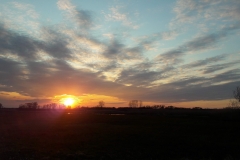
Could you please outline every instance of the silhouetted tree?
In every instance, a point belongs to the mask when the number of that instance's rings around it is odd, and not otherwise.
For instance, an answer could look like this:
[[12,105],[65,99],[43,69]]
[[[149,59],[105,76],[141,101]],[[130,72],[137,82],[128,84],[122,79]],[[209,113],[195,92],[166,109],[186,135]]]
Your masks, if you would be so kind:
[[138,107],[142,107],[142,101],[140,99],[138,102]]
[[169,106],[165,107],[165,109],[174,109],[176,107],[172,106]]
[[25,105],[24,104],[20,104],[19,107],[19,108],[23,109],[21,108],[25,108]]
[[200,107],[194,107],[192,109],[198,110],[203,108]]
[[57,104],[56,103],[52,103],[52,107],[50,108],[55,109],[57,108]]
[[0,102],[0,109],[4,107],[3,106]]
[[164,109],[165,107],[165,105],[161,105],[160,104],[159,109]]
[[[46,104],[41,107],[44,109],[60,109],[67,108],[70,106],[58,105],[55,103],[48,103],[50,104]],[[70,107],[71,109],[71,106]]]
[[39,107],[37,102],[33,102],[32,105],[33,110],[34,109],[38,109],[38,107]]
[[165,105],[154,105],[149,107],[152,107],[150,108],[157,109],[164,109],[165,107]]
[[103,108],[105,106],[105,102],[103,101],[99,101],[99,107]]
[[140,100],[131,100],[129,103],[129,107],[135,108],[138,107],[142,107],[142,101]]
[[238,100],[234,99],[231,99],[229,102],[228,107],[225,108],[229,109],[239,109],[239,104]]
[[30,103],[21,104],[20,103],[19,108],[24,109],[38,109],[39,107],[38,103],[36,102],[32,102]]
[[137,107],[138,103],[138,100],[133,100],[129,101],[129,107]]
[[36,102],[32,102],[30,103],[26,103],[27,108],[33,109],[37,109],[38,107],[38,103]]
[[235,91],[233,91],[234,98],[239,101],[237,102],[240,102],[240,87],[237,87]]

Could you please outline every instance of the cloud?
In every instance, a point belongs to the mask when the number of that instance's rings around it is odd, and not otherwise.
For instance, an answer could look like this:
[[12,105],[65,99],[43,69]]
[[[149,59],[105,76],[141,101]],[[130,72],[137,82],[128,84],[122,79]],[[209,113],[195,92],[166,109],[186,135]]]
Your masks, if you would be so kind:
[[185,102],[189,101],[210,100],[220,100],[232,98],[231,96],[232,90],[236,88],[240,82],[239,69],[235,70],[234,68],[234,70],[230,70],[220,74],[218,74],[210,78],[198,77],[191,77],[173,82],[167,83],[168,84],[163,84],[160,86],[152,88],[149,90],[145,90],[146,95],[145,93],[141,98],[142,100],[147,101],[145,100],[152,101],[158,101],[163,103],[170,102]]
[[[36,96],[45,97],[69,93],[67,94],[79,95],[85,93],[108,95],[115,96],[127,100],[130,98],[141,99],[144,101],[167,102],[202,100],[224,99],[229,98],[229,93],[239,82],[239,70],[232,70],[209,78],[199,77],[190,77],[186,79],[179,79],[174,82],[170,82],[153,87],[148,88],[148,85],[153,81],[163,78],[161,73],[167,73],[173,70],[172,68],[164,69],[157,71],[153,71],[149,70],[155,65],[151,63],[142,63],[135,66],[135,68],[122,71],[119,78],[114,82],[107,81],[101,77],[101,73],[98,72],[94,73],[89,70],[81,69],[75,69],[69,65],[66,61],[57,58],[47,62],[39,62],[32,60],[22,63],[11,60],[12,59],[0,58],[0,67],[5,69],[0,72],[1,79],[0,82],[1,85],[0,90],[8,92],[13,91],[26,95],[34,97]],[[131,82],[133,86],[125,86],[122,84],[126,84]],[[224,84],[217,84],[219,83],[227,81],[231,81]],[[221,60],[220,57],[209,60],[213,62],[213,59]]]
[[228,1],[220,0],[202,1],[194,0],[177,0],[175,6],[173,10],[176,14],[176,18],[174,20],[178,22],[179,23],[190,23],[198,20],[199,19],[203,18],[211,20],[214,19],[229,18],[233,20],[239,20],[239,6],[240,2],[237,0],[230,0]]
[[115,38],[112,38],[109,43],[106,43],[103,52],[102,50],[102,54],[104,57],[110,64],[114,62],[116,64],[127,64],[126,62],[130,62],[132,63],[127,63],[130,64],[132,64],[131,65],[137,62],[143,61],[142,52],[143,54],[144,49],[139,45],[131,47],[129,47],[121,42],[121,41]]
[[128,15],[120,12],[120,7],[112,7],[108,10],[110,10],[110,13],[106,14],[104,12],[106,20],[111,21],[118,21],[122,23],[123,25],[133,29],[138,29],[139,27],[139,26],[133,23],[130,19]]
[[20,62],[13,61],[5,58],[0,57],[0,66],[1,70],[0,74],[1,76],[1,80],[0,85],[5,89],[10,89],[8,88],[14,89],[10,87],[10,86],[14,85],[15,79],[21,79],[24,75],[23,71],[24,69],[24,68]]
[[172,31],[167,31],[160,33],[160,36],[162,40],[170,40],[174,39],[178,36],[179,32],[175,30],[170,30]]
[[191,41],[188,42],[184,45],[180,47],[180,49],[186,52],[197,51],[199,51],[205,49],[213,48],[215,44],[219,42],[222,38],[226,37],[226,33],[224,32],[219,32],[215,34],[210,34],[205,36],[201,36],[196,38]]
[[160,73],[153,71],[142,71],[130,69],[128,70],[126,70],[122,71],[119,77],[116,82],[123,84],[125,84],[144,87],[148,87],[151,82],[159,78],[161,75]]
[[153,88],[156,86],[162,85],[157,81],[165,80],[169,78],[170,77],[175,75],[176,68],[175,68],[172,66],[163,66],[165,65],[158,66],[158,64],[154,63],[145,60],[144,62],[135,64],[130,67],[123,70],[122,70],[115,81],[115,82],[129,86],[128,85],[139,87],[148,88]]
[[17,55],[27,60],[33,59],[37,59],[37,53],[40,51],[44,51],[50,55],[51,55],[57,58],[67,58],[71,57],[71,51],[66,47],[68,43],[67,42],[67,41],[60,37],[59,38],[59,34],[54,37],[56,38],[49,42],[50,41],[45,41],[37,40],[31,37],[24,35],[19,34],[15,32],[11,31],[6,28],[5,28],[3,24],[0,24],[0,50],[1,54],[5,54],[10,53]]
[[39,15],[35,10],[35,7],[32,5],[24,3],[14,2],[10,2],[5,5],[0,6],[1,13],[0,14],[1,21],[0,23],[4,23],[6,25],[5,26],[9,27],[13,30],[24,33],[29,34],[36,37],[39,36],[38,31],[40,27],[40,25],[38,21],[40,16]]
[[174,9],[173,7],[173,11],[176,13],[176,17],[174,19],[175,22],[173,23],[191,23],[197,21],[197,19],[203,18],[200,16],[204,16],[206,14],[203,12],[207,12],[207,13],[213,9],[213,5],[214,6],[218,5],[215,0],[209,1],[188,0],[187,0],[177,0]]
[[181,62],[182,62],[182,58],[185,54],[190,52],[195,53],[203,50],[210,49],[214,48],[217,44],[219,42],[226,37],[234,32],[234,31],[239,30],[240,26],[240,25],[238,22],[237,24],[227,27],[222,28],[222,29],[217,32],[209,34],[203,35],[204,36],[199,36],[183,44],[178,47],[166,52],[161,54],[156,57],[156,60],[161,62],[177,64]]
[[203,69],[202,68],[202,73],[205,74],[207,74],[215,72],[226,69],[232,67],[234,67],[238,64],[239,60],[235,60],[237,61],[228,62],[230,63],[217,64],[206,67]]
[[105,57],[109,57],[109,56],[113,58],[115,56],[122,53],[122,51],[123,47],[125,46],[118,41],[114,39],[115,40],[112,40],[110,44],[109,44],[107,48],[104,52],[103,54],[107,56]]
[[57,4],[59,8],[59,9],[64,10],[70,11],[75,10],[75,6],[71,4],[73,3],[70,2],[70,0],[59,0],[57,3]]
[[83,28],[85,29],[89,29],[93,25],[91,12],[86,10],[80,10],[76,8],[77,7],[73,5],[70,0],[58,0],[57,4],[59,9],[67,12],[67,16],[75,22],[78,26]]
[[229,55],[227,54],[221,54],[223,55],[219,55],[204,59],[205,60],[200,60],[186,64],[187,65],[181,66],[184,68],[191,68],[200,67],[213,63],[215,63],[225,60],[225,58]]
[[50,29],[49,29],[48,33],[51,33],[53,37],[52,39],[46,39],[46,41],[41,41],[39,47],[38,45],[39,49],[40,49],[52,56],[56,58],[71,58],[72,56],[72,51],[68,48],[69,42],[67,38],[65,38],[65,36],[60,33],[62,32],[57,32]]
[[211,82],[214,83],[224,83],[235,82],[239,82],[240,80],[240,69],[232,69],[227,71],[226,71],[222,73],[218,74],[213,77],[212,76]]
[[90,12],[85,10],[77,10],[76,19],[77,17],[77,22],[82,26],[84,26],[84,28],[91,27],[92,25],[92,17]]
[[174,50],[171,50],[162,54],[161,54],[156,57],[156,61],[166,64],[171,64],[176,65],[184,61],[181,59],[184,54],[184,50],[183,52],[180,48],[179,50],[177,49]]
[[172,40],[176,38],[178,36],[179,32],[176,30],[169,30],[171,31],[167,31],[156,33],[149,35],[142,36],[135,39],[135,40],[139,45],[139,46],[143,47],[146,51],[150,50],[156,46],[160,45],[157,43],[159,43],[165,40]]
[[[11,92],[13,91],[25,95],[33,97],[37,96],[44,97],[52,96],[58,94],[65,94],[65,93],[78,95],[85,93],[93,93],[109,95],[110,94],[120,96],[124,94],[127,89],[126,86],[108,81],[103,78],[101,72],[94,72],[85,68],[77,69],[72,67],[69,63],[71,59],[69,56],[73,53],[68,49],[68,42],[66,36],[62,34],[56,34],[56,32],[51,30],[46,30],[50,33],[50,38],[48,37],[42,41],[29,36],[20,35],[6,28],[2,24],[0,28],[0,48],[1,52],[0,61],[0,65],[2,69],[0,73],[0,83],[0,91]],[[38,52],[44,52],[49,55],[53,56],[53,58],[43,61],[38,59]],[[131,56],[135,52],[139,51],[135,48],[127,48],[123,45],[119,50],[125,50],[127,55]],[[4,55],[10,54],[17,54],[17,55],[22,58],[21,61],[15,61],[12,57],[4,58]],[[109,63],[113,65],[105,66],[111,69],[116,67],[113,63]],[[137,92],[134,88],[130,93]],[[114,52],[114,48],[109,50]],[[90,42],[95,42],[90,39],[89,38]],[[118,45],[113,47],[119,47]],[[117,52],[112,54],[118,54]]]
[[79,94],[78,89],[82,93],[92,91],[94,87],[104,86],[107,88],[103,80],[98,78],[98,73],[92,73],[88,71],[80,70],[75,70],[64,61],[60,60],[55,60],[47,63],[45,62],[38,62],[30,61],[32,62],[27,62],[26,73],[23,75],[24,69],[18,62],[14,62],[10,60],[1,59],[1,68],[5,68],[7,72],[1,72],[0,74],[1,78],[0,83],[2,85],[9,86],[13,85],[14,88],[10,87],[4,87],[0,90],[9,91],[14,90],[25,95],[33,96],[52,96],[58,94],[70,93]]
[[[217,19],[221,19],[222,18],[235,21],[239,21],[240,20],[239,16],[240,12],[240,2],[238,0],[222,1],[224,0],[217,2],[219,1],[212,2],[213,6],[211,6],[211,10],[210,9],[206,10],[205,15],[204,15],[206,18],[213,19],[217,17]],[[211,5],[211,1],[210,4]],[[217,7],[219,8],[216,8]]]
[[[202,34],[174,48],[160,54],[153,60],[148,59],[148,55],[152,54],[151,49],[168,40],[175,39],[180,32],[176,30],[163,31],[137,38],[133,43],[128,43],[132,37],[129,37],[128,41],[121,39],[113,34],[107,40],[97,36],[88,29],[94,25],[92,12],[79,9],[68,0],[59,0],[57,4],[59,8],[70,18],[74,26],[58,24],[54,26],[43,26],[38,31],[40,36],[35,36],[26,32],[22,33],[21,30],[14,29],[3,20],[1,20],[0,29],[0,93],[6,93],[15,92],[23,96],[45,100],[49,97],[64,94],[80,95],[85,94],[90,94],[109,95],[123,99],[125,101],[132,99],[142,99],[143,101],[166,102],[171,102],[201,100],[216,100],[229,98],[229,92],[240,82],[239,71],[236,66],[238,59],[231,60],[230,58],[226,60],[230,54],[224,54],[190,62],[185,62],[184,59],[187,54],[213,49],[226,38],[239,30],[240,25],[236,22],[223,26],[215,32],[202,35]],[[119,8],[115,7],[110,9],[111,13],[105,15],[109,20],[119,22],[124,26],[133,27],[134,23],[130,21],[128,13],[124,14]],[[190,4],[193,11],[197,4]],[[22,5],[16,4],[21,10]],[[76,23],[78,29],[73,29]],[[88,34],[81,32],[88,30]],[[191,17],[191,13],[187,13],[187,15]],[[202,10],[206,10],[203,6]]]
[[27,16],[35,19],[39,18],[39,14],[35,11],[34,6],[29,4],[25,4],[17,2],[12,2],[11,5],[12,3],[15,8],[25,12],[27,15]]
[[0,50],[1,54],[6,54],[7,52],[11,52],[12,54],[16,54],[27,59],[33,59],[35,56],[36,51],[37,53],[37,49],[40,44],[36,41],[26,36],[17,34],[18,33],[12,32],[10,31],[5,28],[3,24],[0,24]]

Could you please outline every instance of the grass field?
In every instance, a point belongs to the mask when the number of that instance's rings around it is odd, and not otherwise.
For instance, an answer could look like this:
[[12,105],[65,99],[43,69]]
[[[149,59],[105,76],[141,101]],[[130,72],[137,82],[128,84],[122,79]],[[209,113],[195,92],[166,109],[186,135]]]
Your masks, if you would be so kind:
[[240,159],[240,110],[235,110],[157,110],[95,110],[34,110],[29,110],[23,111],[15,109],[2,109],[0,112],[0,159],[99,159],[151,159],[202,160],[227,160]]

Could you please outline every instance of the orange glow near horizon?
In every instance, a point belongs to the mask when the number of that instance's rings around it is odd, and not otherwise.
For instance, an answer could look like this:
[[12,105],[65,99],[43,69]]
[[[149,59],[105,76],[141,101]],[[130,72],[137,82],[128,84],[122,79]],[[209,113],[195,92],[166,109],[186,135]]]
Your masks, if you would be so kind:
[[53,103],[56,103],[64,105],[66,107],[72,106],[71,107],[71,108],[75,108],[79,106],[82,107],[94,107],[98,105],[99,103],[99,101],[103,101],[106,103],[106,107],[122,107],[127,106],[127,102],[120,99],[119,98],[110,96],[93,94],[83,94],[78,96],[72,95],[65,94],[61,95],[56,95],[52,100]]
[[54,101],[61,104],[65,105],[66,107],[71,106],[73,108],[74,108],[80,105],[82,100],[77,97],[78,96],[64,94],[63,95],[59,95],[54,97]]
[[72,98],[68,98],[64,100],[63,101],[64,105],[67,106],[72,106],[74,102],[74,99]]

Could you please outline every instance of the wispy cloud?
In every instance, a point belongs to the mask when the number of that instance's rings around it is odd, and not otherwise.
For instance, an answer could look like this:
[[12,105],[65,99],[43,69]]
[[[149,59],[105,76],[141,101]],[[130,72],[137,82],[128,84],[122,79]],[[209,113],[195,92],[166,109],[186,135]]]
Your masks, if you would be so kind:
[[159,61],[166,63],[170,63],[169,62],[174,64],[182,62],[182,57],[187,53],[191,52],[195,53],[204,50],[209,49],[213,49],[218,43],[229,35],[231,35],[233,31],[239,30],[240,26],[238,23],[234,25],[229,27],[225,27],[220,30],[217,32],[197,37],[183,44],[178,47],[159,55],[156,58],[156,60]]
[[33,6],[29,4],[24,4],[16,2],[12,2],[13,6],[18,9],[22,11],[25,11],[28,17],[34,18],[35,19],[39,18],[39,14],[35,11],[34,6]]
[[207,67],[203,69],[202,68],[202,72],[203,74],[207,74],[219,71],[226,69],[235,67],[235,65],[237,65],[239,61],[240,60],[235,60],[237,61],[232,61],[227,63],[215,64]]
[[200,60],[189,63],[183,66],[183,68],[191,68],[200,67],[204,66],[208,64],[220,62],[224,60],[225,60],[225,58],[229,55],[225,54],[221,54],[223,55],[218,55],[213,57],[207,58],[203,60]]
[[76,8],[77,7],[73,5],[70,0],[58,0],[57,4],[58,4],[59,9],[67,12],[67,16],[71,19],[76,23],[77,23],[79,27],[83,27],[85,29],[89,29],[87,28],[92,27],[93,22],[92,21],[92,16],[90,12],[91,11],[84,10],[80,10]]
[[[229,94],[224,93],[232,90],[240,81],[237,55],[232,59],[228,58],[234,54],[227,53],[210,55],[192,60],[185,60],[186,56],[212,50],[221,45],[220,44],[239,31],[240,27],[238,17],[233,16],[238,14],[238,6],[232,6],[233,11],[228,13],[224,11],[220,17],[224,18],[231,17],[235,22],[228,23],[221,25],[214,31],[198,34],[190,39],[178,37],[183,30],[175,29],[146,33],[140,33],[136,30],[129,30],[138,33],[136,34],[128,32],[130,36],[125,39],[118,37],[115,33],[111,31],[106,34],[109,38],[105,38],[98,36],[106,33],[90,30],[96,23],[91,11],[80,9],[68,0],[59,0],[57,3],[58,8],[67,16],[67,24],[60,23],[53,26],[43,26],[37,28],[38,36],[32,34],[24,25],[29,21],[23,21],[22,27],[11,25],[9,24],[15,24],[14,12],[8,22],[7,17],[3,18],[8,12],[0,12],[0,63],[0,93],[11,92],[15,92],[28,97],[48,97],[64,93],[80,95],[86,93],[90,94],[109,95],[126,100],[130,97],[146,101],[163,102],[171,102],[201,100],[227,99]],[[187,1],[177,1],[175,8],[176,15],[175,19],[177,23],[190,23],[195,21],[195,17],[204,17],[208,20],[214,14],[210,14],[210,9],[215,12],[214,6],[221,5],[224,9],[227,4],[225,1],[199,1],[189,0]],[[119,27],[126,29],[140,29],[138,25],[133,21],[129,12],[123,12],[123,8],[119,7],[111,7],[108,13],[104,13],[106,20],[120,23]],[[22,11],[26,10],[28,15],[32,21],[37,23],[38,14],[34,10],[33,6],[25,5],[16,2],[10,4],[15,8]],[[175,46],[166,51],[161,51],[161,46],[165,43],[170,43],[167,47],[171,46]],[[233,4],[238,4],[238,1],[229,1]],[[158,54],[155,59],[148,58]],[[22,32],[21,28],[25,28],[26,31]]]
[[[223,73],[219,74],[218,74],[210,78],[198,77],[190,77],[186,79],[182,79],[177,81],[165,84],[160,85],[162,86],[152,88],[151,90],[146,90],[145,94],[143,98],[154,100],[158,100],[162,102],[176,102],[176,101],[180,102],[203,100],[218,100],[231,98],[231,96],[232,88],[234,88],[238,85],[239,81],[239,70],[230,70]],[[174,100],[170,97],[173,97],[177,99],[174,99]]]
[[36,59],[37,57],[37,52],[40,51],[44,51],[49,54],[55,57],[62,58],[70,57],[71,55],[71,51],[66,47],[68,43],[57,35],[56,36],[54,40],[50,42],[46,42],[39,40],[34,39],[34,38],[19,34],[15,32],[10,31],[9,29],[5,28],[3,24],[0,24],[0,34],[1,32],[0,39],[0,48],[1,54],[5,54],[10,53],[15,54],[26,59]]
[[110,10],[110,13],[104,13],[105,15],[106,20],[111,21],[118,21],[122,23],[123,25],[133,29],[138,29],[139,27],[139,25],[133,24],[135,23],[131,21],[128,15],[123,13],[119,10],[122,8],[118,6],[116,7],[112,7],[108,10]]
[[219,21],[223,22],[226,21],[231,22],[229,21],[235,22],[240,20],[239,18],[240,10],[240,1],[236,0],[231,0],[227,1],[223,0],[215,0],[207,1],[209,0],[204,1],[194,0],[177,0],[175,6],[172,10],[176,13],[176,17],[172,20],[171,24],[172,27],[182,25],[188,26],[185,24],[193,24],[193,23],[197,24],[200,29],[203,24],[211,21],[211,24],[215,26],[215,28],[219,28]]
[[36,37],[40,35],[39,34],[38,31],[40,27],[39,18],[40,16],[36,11],[34,6],[29,4],[16,2],[10,2],[5,6],[0,6],[1,14],[0,12],[1,23],[8,27],[9,27],[14,30],[19,32],[19,31],[24,33],[29,34]]

